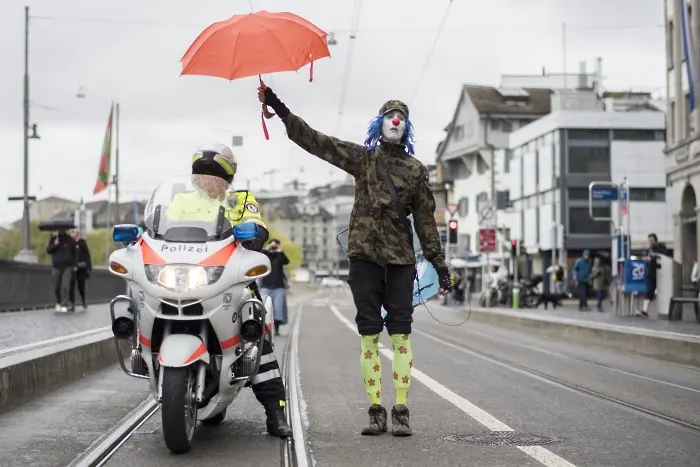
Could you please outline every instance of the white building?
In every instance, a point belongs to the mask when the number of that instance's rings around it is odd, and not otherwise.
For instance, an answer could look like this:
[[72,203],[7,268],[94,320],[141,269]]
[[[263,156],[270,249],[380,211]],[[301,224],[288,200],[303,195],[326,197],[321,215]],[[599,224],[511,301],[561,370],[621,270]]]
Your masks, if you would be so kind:
[[[648,233],[656,233],[661,241],[672,247],[672,221],[665,204],[666,186],[663,170],[664,128],[664,112],[643,109],[636,111],[613,111],[614,105],[605,110],[603,103],[593,92],[559,91],[552,96],[552,113],[510,134],[510,176],[507,182],[514,208],[511,229],[513,237],[521,240],[527,253],[524,273],[541,274],[551,263],[553,249],[559,250],[557,257],[567,261],[570,266],[585,248],[610,255],[612,227],[609,222],[591,220],[589,209],[589,184],[594,181],[611,181],[618,185],[626,176],[630,186],[630,223],[633,249],[645,248]],[[596,217],[611,217],[617,221],[618,203],[595,202],[593,212]]]
[[[668,115],[667,124],[666,157],[665,168],[670,189],[668,207],[674,219],[674,260],[680,267],[681,274],[674,274],[675,290],[679,292],[681,282],[688,283],[693,265],[698,258],[697,199],[700,188],[700,143],[698,134],[700,113],[691,111],[691,88],[688,76],[688,64],[694,62],[693,86],[695,101],[697,106],[700,75],[698,70],[700,43],[700,0],[686,0],[687,9],[683,9],[680,2],[665,0],[665,7]],[[684,46],[683,19],[687,20],[687,41],[692,59],[687,61]]]
[[[508,161],[504,151],[497,151],[508,147],[508,134],[549,113],[551,90],[536,88],[498,88],[490,86],[465,85],[461,91],[451,122],[446,128],[445,140],[438,146],[436,162],[440,181],[451,183],[451,190],[448,196],[450,204],[459,204],[455,218],[458,222],[459,243],[456,251],[451,251],[450,256],[466,257],[468,253],[478,253],[479,213],[497,191],[507,189],[502,174],[508,171]],[[482,226],[502,226],[508,223],[508,215],[502,211]]]

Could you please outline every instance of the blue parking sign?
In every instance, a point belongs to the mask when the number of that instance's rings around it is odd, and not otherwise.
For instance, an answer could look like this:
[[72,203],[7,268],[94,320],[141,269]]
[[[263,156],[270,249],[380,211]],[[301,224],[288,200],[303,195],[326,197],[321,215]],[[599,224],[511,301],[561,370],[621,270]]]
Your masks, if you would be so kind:
[[644,293],[646,290],[647,263],[643,260],[636,259],[634,260],[626,260],[624,267],[624,276],[623,291],[630,293]]

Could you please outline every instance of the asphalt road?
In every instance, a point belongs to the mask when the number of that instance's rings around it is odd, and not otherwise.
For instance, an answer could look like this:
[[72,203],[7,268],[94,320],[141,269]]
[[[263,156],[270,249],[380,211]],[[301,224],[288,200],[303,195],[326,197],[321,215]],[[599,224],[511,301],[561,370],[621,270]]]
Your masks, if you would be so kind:
[[[300,319],[298,352],[304,427],[313,462],[320,466],[537,466],[696,466],[700,453],[700,369],[563,343],[473,322],[457,326],[468,314],[432,305],[432,318],[423,307],[416,310],[413,336],[414,370],[409,402],[414,435],[409,438],[393,438],[390,433],[377,437],[362,437],[360,431],[366,422],[368,402],[359,368],[359,339],[353,325],[354,310],[346,291],[340,290],[307,301],[300,312],[290,308],[290,315]],[[60,399],[38,401],[0,417],[0,466],[28,465],[57,466],[70,455],[77,455],[90,438],[135,407],[145,393],[145,383],[128,378],[113,368],[98,376],[88,378],[64,390]],[[219,427],[199,427],[192,452],[178,457],[169,453],[163,444],[159,411],[137,431],[106,465],[116,466],[213,465],[272,466],[280,464],[280,443],[265,434],[264,413],[249,389],[244,390]],[[382,356],[385,406],[393,405],[390,340],[384,334]],[[276,353],[281,360],[286,336],[276,339]],[[46,429],[40,428],[43,413],[53,414]],[[85,394],[75,402],[80,387]],[[79,446],[71,447],[70,441],[77,439]]]

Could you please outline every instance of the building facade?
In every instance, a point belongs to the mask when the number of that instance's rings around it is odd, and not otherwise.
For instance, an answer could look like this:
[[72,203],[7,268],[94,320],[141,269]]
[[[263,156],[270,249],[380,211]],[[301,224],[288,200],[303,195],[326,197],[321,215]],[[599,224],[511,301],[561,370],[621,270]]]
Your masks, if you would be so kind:
[[697,197],[700,192],[700,144],[698,132],[700,116],[694,106],[697,102],[698,96],[700,73],[698,69],[700,44],[700,0],[665,0],[665,7],[668,116],[667,120],[665,169],[669,188],[669,201],[667,206],[673,217],[674,262],[679,265],[678,273],[673,275],[676,291],[680,290],[680,284],[689,282],[693,265],[698,259],[698,238],[697,218],[698,208]]
[[496,192],[505,189],[503,174],[507,172],[509,160],[501,149],[508,148],[510,133],[527,125],[550,112],[550,98],[551,90],[538,88],[500,88],[489,86],[465,85],[462,89],[451,121],[445,129],[445,140],[437,147],[437,179],[435,184],[438,188],[446,182],[449,189],[446,197],[450,205],[459,205],[454,219],[458,221],[459,243],[449,256],[465,257],[479,251],[478,236],[480,225],[501,226],[507,223],[508,213],[500,212],[484,225],[481,214]]
[[655,110],[621,111],[605,110],[602,102],[594,93],[589,101],[581,94],[574,99],[585,104],[583,110],[565,110],[573,107],[568,100],[572,93],[558,93],[553,97],[552,113],[510,135],[510,194],[514,209],[511,228],[514,237],[521,239],[525,255],[524,274],[542,274],[556,257],[570,265],[584,249],[595,250],[604,255],[611,255],[613,229],[619,226],[619,204],[599,201],[591,203],[594,217],[612,218],[613,222],[593,220],[589,208],[589,184],[595,181],[621,184],[626,177],[630,187],[630,226],[633,250],[646,247],[648,233],[656,233],[661,241],[672,247],[672,219],[666,208],[666,189],[663,171],[664,129],[665,113]]

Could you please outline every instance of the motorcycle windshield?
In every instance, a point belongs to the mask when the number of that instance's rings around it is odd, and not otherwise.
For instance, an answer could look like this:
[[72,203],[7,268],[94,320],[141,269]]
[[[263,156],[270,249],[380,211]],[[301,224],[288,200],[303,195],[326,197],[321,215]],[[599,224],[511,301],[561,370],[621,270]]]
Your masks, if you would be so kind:
[[170,242],[197,243],[222,240],[230,236],[232,227],[226,213],[235,206],[235,190],[223,179],[208,175],[196,175],[188,174],[166,179],[155,189],[145,209],[144,217],[149,234],[154,238]]

